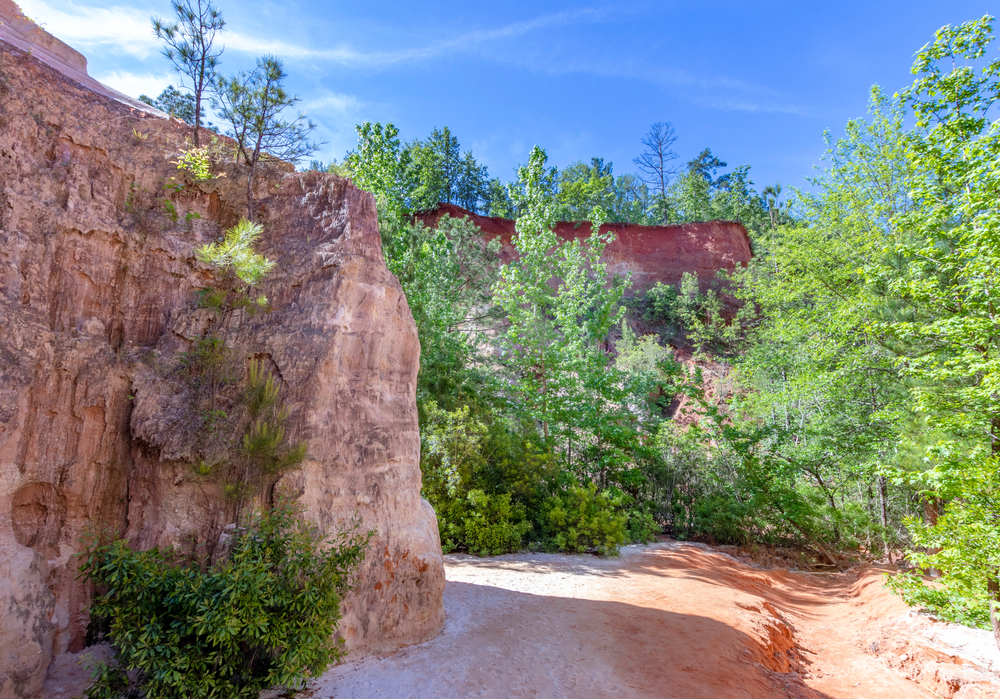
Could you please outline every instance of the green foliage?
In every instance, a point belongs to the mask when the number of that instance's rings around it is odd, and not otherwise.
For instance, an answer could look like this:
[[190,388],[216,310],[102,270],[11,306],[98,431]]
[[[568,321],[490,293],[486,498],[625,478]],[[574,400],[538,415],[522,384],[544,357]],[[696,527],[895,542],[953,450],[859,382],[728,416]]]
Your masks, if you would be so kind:
[[613,163],[605,163],[603,158],[593,158],[589,166],[580,161],[571,164],[559,172],[554,195],[557,206],[556,216],[558,220],[575,221],[589,219],[595,210],[601,211],[601,217],[613,221],[624,221],[642,224],[651,223],[648,212],[652,205],[649,190],[638,178],[629,174],[613,176]]
[[418,379],[418,396],[421,401],[431,397],[448,406],[463,397],[467,400],[485,380],[484,373],[490,363],[479,349],[485,338],[495,330],[500,317],[489,293],[498,273],[500,241],[485,243],[477,226],[467,219],[454,219],[444,216],[435,228],[428,228],[418,222],[403,228],[392,235],[383,248],[390,269],[399,279],[411,308],[421,340],[421,369]]
[[197,182],[207,180],[212,178],[209,154],[209,146],[199,148],[197,147],[183,151],[175,163],[178,169],[185,171]]
[[921,576],[914,571],[885,576],[885,585],[895,593],[901,596],[908,605],[917,607],[941,620],[989,630],[990,626],[989,603],[981,588],[985,586],[985,581],[979,581],[979,589],[969,589],[963,586],[950,584],[951,580],[946,580],[940,588],[926,584]]
[[464,544],[471,553],[478,555],[495,555],[520,550],[523,537],[533,526],[530,522],[522,520],[516,523],[512,522],[513,513],[509,493],[501,493],[490,496],[480,490],[474,489],[469,491],[466,497],[468,504],[460,519],[464,527]]
[[943,574],[935,587],[928,587],[913,573],[902,575],[893,581],[893,586],[910,604],[919,604],[942,618],[989,628],[990,595],[987,590],[1000,566],[1000,458],[979,457],[939,466],[934,495],[950,499],[934,526],[914,518],[908,522],[915,548],[908,552],[908,559],[917,568],[941,570]]
[[[194,124],[195,118],[195,95],[180,92],[170,84],[156,99],[151,98],[144,94],[139,96],[139,100],[189,124]],[[204,110],[202,109],[201,117],[204,118]]]
[[383,241],[387,242],[386,229],[402,226],[404,217],[411,212],[408,203],[408,187],[405,177],[410,157],[403,149],[398,130],[392,123],[385,124],[366,122],[357,126],[358,140],[356,150],[349,152],[343,161],[357,187],[372,193],[375,197],[379,212],[380,226],[383,230]]
[[592,483],[585,487],[571,486],[566,492],[555,495],[545,503],[545,517],[543,531],[547,538],[550,546],[556,549],[579,553],[592,551],[602,555],[617,555],[619,548],[627,539],[627,517],[622,514],[616,514],[613,502],[606,495],[597,493],[597,485]]
[[511,369],[515,398],[525,411],[541,423],[545,440],[558,433],[569,440],[572,429],[600,421],[601,394],[612,389],[614,370],[600,344],[625,313],[619,304],[625,286],[604,287],[605,265],[599,260],[611,236],[599,234],[600,220],[592,222],[593,233],[585,240],[561,241],[554,232],[555,205],[544,189],[546,155],[537,146],[532,152],[529,165],[520,169],[522,191],[517,202],[524,213],[517,219],[517,233],[513,242],[520,258],[503,267],[494,289],[494,299],[507,318],[502,347],[505,365]]
[[479,555],[495,555],[519,550],[522,546],[522,537],[533,527],[524,517],[523,508],[514,513],[509,492],[487,494],[482,488],[489,479],[484,473],[489,466],[483,450],[489,438],[489,431],[485,423],[471,416],[468,405],[451,412],[442,411],[432,399],[423,405],[421,464],[424,478],[423,493],[437,511],[443,547],[446,551],[464,549]]
[[299,509],[281,501],[271,510],[254,516],[247,527],[233,531],[221,560],[205,569],[166,550],[133,551],[123,540],[104,541],[96,537],[89,539],[79,568],[83,578],[106,592],[93,600],[90,614],[107,620],[115,653],[113,665],[97,667],[85,696],[89,699],[107,699],[131,696],[168,698],[255,697],[269,686],[298,690],[345,654],[342,641],[333,637],[340,614],[340,601],[375,532],[360,534],[356,527],[329,539],[303,520]]
[[459,142],[447,126],[440,130],[435,128],[426,141],[416,140],[406,146],[408,166],[407,178],[413,183],[409,193],[408,202],[412,210],[432,209],[440,202],[456,204],[476,213],[486,207],[489,195],[489,177],[486,167],[478,164],[470,150],[462,154]]
[[222,241],[206,244],[197,250],[197,257],[204,262],[213,264],[225,270],[231,270],[238,278],[249,286],[257,285],[274,266],[274,262],[255,251],[255,244],[263,232],[263,226],[244,219],[226,231]]

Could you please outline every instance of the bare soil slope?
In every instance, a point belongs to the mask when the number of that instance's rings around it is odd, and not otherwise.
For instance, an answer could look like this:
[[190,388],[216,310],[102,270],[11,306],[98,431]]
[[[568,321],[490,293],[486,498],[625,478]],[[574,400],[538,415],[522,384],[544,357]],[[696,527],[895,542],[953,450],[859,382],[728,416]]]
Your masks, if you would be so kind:
[[307,694],[320,698],[487,697],[647,697],[691,699],[796,697],[802,699],[955,697],[962,699],[1000,697],[1000,657],[988,633],[938,623],[914,613],[881,587],[881,571],[869,568],[831,575],[756,569],[703,545],[663,542],[650,547],[628,547],[619,559],[537,554],[521,554],[488,559],[447,556],[446,630],[435,640],[386,655],[348,663],[328,672]]

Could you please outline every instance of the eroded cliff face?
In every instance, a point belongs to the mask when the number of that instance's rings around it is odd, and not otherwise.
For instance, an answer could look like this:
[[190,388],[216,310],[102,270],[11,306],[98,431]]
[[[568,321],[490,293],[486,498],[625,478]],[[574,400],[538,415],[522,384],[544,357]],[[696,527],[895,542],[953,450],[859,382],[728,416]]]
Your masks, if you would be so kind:
[[[753,255],[749,237],[742,223],[731,221],[711,221],[660,226],[643,226],[624,223],[608,223],[601,226],[600,233],[614,232],[616,238],[606,247],[603,259],[609,273],[621,275],[631,272],[634,291],[645,290],[657,283],[680,285],[682,275],[687,272],[696,273],[703,286],[709,284],[718,272],[747,266]],[[499,238],[502,242],[501,261],[508,262],[517,255],[512,243],[516,223],[509,219],[476,215],[458,206],[442,203],[435,209],[417,214],[416,218],[432,226],[445,214],[453,218],[469,217],[489,239]],[[564,240],[584,238],[591,234],[590,222],[561,222],[556,225],[556,233]]]
[[[75,577],[79,537],[87,526],[112,529],[140,547],[212,545],[226,519],[221,495],[191,469],[192,416],[170,369],[210,325],[195,293],[218,282],[215,271],[197,260],[193,251],[236,221],[245,206],[238,169],[201,186],[188,182],[179,192],[164,186],[184,179],[174,165],[188,128],[91,88],[66,64],[74,55],[36,27],[38,52],[24,51],[25,31],[15,35],[9,0],[0,0],[0,219],[0,698],[36,696],[52,655],[81,649],[87,641],[89,589]],[[261,250],[278,264],[260,290],[270,299],[270,312],[232,314],[224,337],[234,355],[264,360],[279,378],[292,433],[309,444],[306,464],[282,480],[306,507],[306,514],[332,533],[358,513],[365,527],[379,530],[344,609],[341,631],[354,654],[386,650],[436,636],[443,623],[443,567],[436,522],[431,506],[421,500],[415,385],[420,353],[415,327],[400,285],[383,264],[373,199],[336,175],[293,172],[275,167],[258,182],[258,220],[266,227]]]

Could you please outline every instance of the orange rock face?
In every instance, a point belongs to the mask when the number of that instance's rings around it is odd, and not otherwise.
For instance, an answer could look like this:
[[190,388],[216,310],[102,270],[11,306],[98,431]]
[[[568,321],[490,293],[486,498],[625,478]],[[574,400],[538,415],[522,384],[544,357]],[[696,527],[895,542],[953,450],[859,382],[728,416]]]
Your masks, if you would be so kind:
[[[86,606],[92,591],[75,577],[80,535],[89,525],[118,532],[137,546],[214,546],[226,521],[221,492],[195,477],[190,461],[198,421],[170,367],[204,335],[209,323],[195,293],[218,282],[216,271],[195,259],[195,248],[220,236],[243,212],[241,172],[175,191],[164,185],[184,180],[174,164],[189,129],[91,85],[73,51],[17,16],[9,0],[0,0],[0,492],[0,699],[36,696],[52,656],[84,647],[89,623]],[[260,291],[271,301],[269,313],[234,313],[224,337],[234,356],[260,358],[278,376],[293,435],[308,442],[308,460],[284,480],[314,521],[333,533],[358,513],[365,527],[379,530],[346,602],[340,631],[356,655],[429,639],[443,627],[443,566],[435,516],[420,496],[419,441],[415,395],[420,343],[401,287],[383,263],[373,198],[339,177],[275,167],[257,182],[263,252],[277,264]]]
[[[623,275],[631,272],[634,290],[646,290],[657,282],[678,285],[684,272],[695,272],[704,286],[721,270],[731,270],[748,265],[753,255],[747,231],[741,223],[729,221],[711,221],[660,226],[642,226],[625,223],[611,223],[601,226],[600,233],[613,232],[616,239],[606,247],[603,260],[608,266],[608,273]],[[480,216],[452,204],[440,204],[436,209],[417,214],[416,219],[433,226],[444,214],[456,218],[468,217],[480,228],[488,239],[500,238],[503,245],[501,258],[505,263],[517,255],[511,241],[515,233],[515,222],[509,219]],[[560,222],[555,231],[564,241],[590,236],[590,222]]]

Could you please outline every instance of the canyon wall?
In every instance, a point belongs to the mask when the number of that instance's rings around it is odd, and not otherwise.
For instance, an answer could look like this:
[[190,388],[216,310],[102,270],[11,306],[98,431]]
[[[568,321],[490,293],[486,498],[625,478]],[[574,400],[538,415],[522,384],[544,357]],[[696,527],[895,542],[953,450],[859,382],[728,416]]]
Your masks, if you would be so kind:
[[[684,272],[696,273],[703,286],[707,285],[720,269],[729,271],[748,265],[752,257],[750,239],[742,223],[730,221],[710,221],[659,226],[643,226],[626,223],[608,223],[601,226],[600,233],[613,232],[616,239],[606,247],[603,259],[611,274],[631,273],[634,291],[645,290],[657,283],[679,285]],[[468,217],[478,225],[488,239],[501,238],[502,246],[501,261],[508,262],[517,254],[511,242],[515,232],[515,222],[509,219],[480,216],[454,205],[442,203],[432,210],[418,213],[415,217],[428,225],[434,225],[444,214],[454,218]],[[556,225],[556,233],[565,240],[587,237],[591,232],[590,222],[562,222]]]
[[[36,697],[52,655],[81,649],[87,641],[89,587],[75,577],[79,537],[89,527],[113,530],[137,546],[214,546],[226,521],[220,490],[196,476],[191,461],[198,426],[176,371],[180,357],[205,335],[212,311],[198,306],[196,293],[219,283],[217,271],[195,259],[195,248],[220,236],[244,212],[243,171],[220,155],[224,175],[202,183],[186,182],[174,163],[190,129],[87,78],[85,59],[23,18],[9,0],[0,0],[0,699]],[[340,631],[354,655],[383,651],[436,636],[443,624],[443,565],[435,515],[420,497],[419,440],[415,395],[420,343],[401,287],[383,263],[373,198],[342,178],[279,165],[269,168],[257,183],[257,219],[265,228],[260,250],[277,264],[259,290],[270,300],[266,313],[234,312],[224,339],[234,356],[258,358],[278,377],[292,435],[308,442],[308,460],[281,483],[304,503],[306,515],[331,534],[359,515],[364,527],[379,531],[345,603]]]

